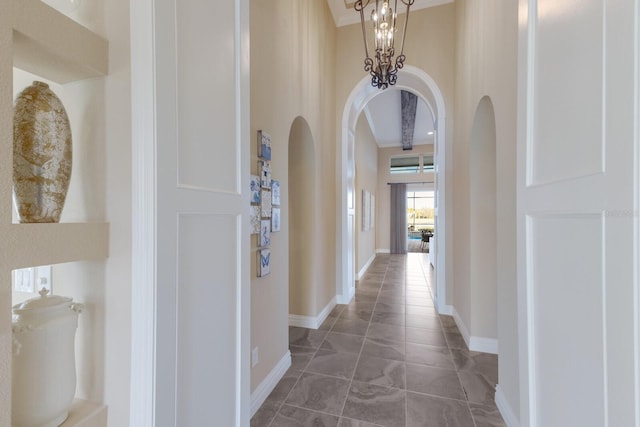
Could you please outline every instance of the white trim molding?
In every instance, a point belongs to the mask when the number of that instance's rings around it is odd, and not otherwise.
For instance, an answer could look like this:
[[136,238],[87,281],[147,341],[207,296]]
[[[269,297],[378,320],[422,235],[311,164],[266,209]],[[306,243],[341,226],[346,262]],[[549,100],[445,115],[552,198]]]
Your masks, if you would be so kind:
[[466,325],[457,311],[455,307],[452,307],[452,315],[459,330],[464,340],[467,345],[467,347],[469,347],[469,343],[470,333]]
[[438,301],[434,301],[437,310],[439,314],[444,315],[453,316],[454,309],[452,305],[445,305],[447,304],[440,305],[439,306]]
[[316,318],[312,316],[305,316],[293,314],[289,314],[288,318],[288,322],[289,326],[300,327],[312,329],[317,329],[316,324]]
[[471,335],[467,327],[461,318],[455,307],[452,307],[452,314],[460,332],[469,350],[479,352],[495,354],[498,354],[498,340],[494,338],[479,337]]
[[364,275],[375,259],[376,255],[374,252],[371,257],[358,273],[356,279],[356,280],[360,280]]
[[290,367],[291,365],[291,352],[288,350],[282,358],[269,373],[261,383],[259,384],[251,395],[251,411],[250,416],[253,417]]
[[138,261],[131,264],[132,284],[131,305],[136,308],[131,313],[131,334],[130,425],[142,427],[153,427],[155,423],[155,397],[156,295],[156,200],[155,179],[156,173],[155,154],[157,141],[156,128],[156,97],[155,50],[154,42],[155,34],[154,0],[144,0],[131,3],[130,19],[131,31],[132,163],[132,250],[131,259]]
[[496,385],[495,398],[496,407],[497,407],[503,419],[508,427],[520,427],[520,423],[512,408],[509,404],[507,400],[503,390],[500,385],[500,384]]
[[341,294],[337,296],[337,304],[345,305],[350,303],[353,298],[355,294],[355,287],[350,287],[348,291],[348,294],[346,295]]
[[494,354],[498,355],[498,340],[494,338],[478,337],[474,336],[470,336],[469,347],[470,350],[480,352]]
[[390,249],[388,248],[383,248],[381,249],[376,249],[376,253],[379,254],[390,254]]
[[337,298],[333,296],[333,298],[325,307],[318,316],[305,316],[301,315],[289,314],[289,326],[302,327],[312,329],[318,329],[326,319],[337,303]]

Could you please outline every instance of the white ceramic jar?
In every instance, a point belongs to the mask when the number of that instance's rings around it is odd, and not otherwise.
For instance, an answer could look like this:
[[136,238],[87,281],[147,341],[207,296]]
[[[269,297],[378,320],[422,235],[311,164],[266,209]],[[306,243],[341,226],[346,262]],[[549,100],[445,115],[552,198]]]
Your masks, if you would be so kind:
[[59,296],[47,296],[47,290],[42,290],[39,297],[14,306],[13,333],[12,384],[12,427],[57,427],[65,421],[68,416],[68,409],[73,401],[76,387],[75,354],[74,344],[78,315],[84,306],[72,302],[71,298]]

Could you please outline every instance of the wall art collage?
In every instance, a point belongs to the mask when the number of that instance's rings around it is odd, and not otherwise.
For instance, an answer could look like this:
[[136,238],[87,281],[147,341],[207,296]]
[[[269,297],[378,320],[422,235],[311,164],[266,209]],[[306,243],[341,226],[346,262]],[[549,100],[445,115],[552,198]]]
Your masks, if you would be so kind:
[[280,231],[280,220],[281,210],[280,181],[272,178],[271,169],[272,152],[270,135],[262,130],[257,131],[258,155],[257,170],[259,175],[251,175],[250,183],[251,195],[250,217],[251,223],[251,234],[257,234],[257,277],[262,277],[270,274],[271,256],[271,234]]

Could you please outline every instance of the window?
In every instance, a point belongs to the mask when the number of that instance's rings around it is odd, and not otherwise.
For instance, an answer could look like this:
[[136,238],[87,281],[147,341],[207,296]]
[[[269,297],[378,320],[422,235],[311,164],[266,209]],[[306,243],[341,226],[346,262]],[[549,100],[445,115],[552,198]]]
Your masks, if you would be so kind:
[[398,156],[390,158],[390,174],[405,174],[409,173],[434,172],[434,154],[420,154],[413,156]]
[[433,154],[429,154],[427,155],[423,155],[423,172],[433,172],[434,170],[434,158]]
[[420,172],[420,156],[403,156],[401,157],[391,157],[390,162],[390,173],[393,174],[412,173],[416,173]]
[[433,231],[434,227],[435,210],[434,207],[434,191],[417,191],[415,192],[407,191],[407,222],[409,229],[413,231],[426,230]]

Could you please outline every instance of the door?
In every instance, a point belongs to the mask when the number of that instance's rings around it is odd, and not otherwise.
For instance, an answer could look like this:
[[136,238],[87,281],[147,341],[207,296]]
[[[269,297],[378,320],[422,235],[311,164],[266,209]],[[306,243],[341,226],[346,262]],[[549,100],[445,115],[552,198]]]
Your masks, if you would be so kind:
[[[154,135],[145,156],[134,156],[134,173],[147,189],[135,194],[143,201],[152,200],[150,212],[134,222],[134,274],[151,253],[150,272],[140,274],[143,280],[134,283],[132,394],[132,425],[152,427],[249,426],[249,271],[249,198],[248,193],[249,165],[248,0],[209,2],[190,0],[145,0],[132,6],[132,76],[134,100],[134,129],[140,129],[135,120],[147,123],[148,133]],[[147,250],[136,250],[137,232],[148,224],[155,224],[142,244]],[[134,148],[148,143],[144,135],[134,133]],[[136,305],[136,299],[149,281],[145,304]],[[139,98],[147,100],[147,109],[136,103]],[[135,84],[145,86],[147,81],[153,82],[146,92]],[[148,371],[147,377],[137,371]]]
[[518,164],[518,270],[522,387],[521,425],[534,427],[557,426],[639,426],[638,318],[638,119],[638,1],[572,0],[520,0]]

